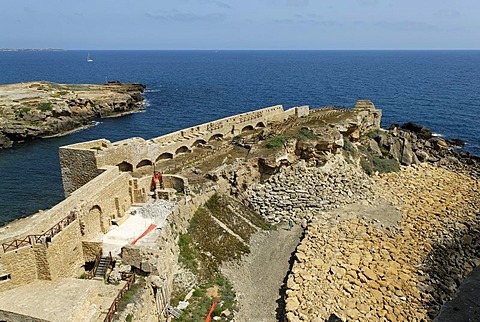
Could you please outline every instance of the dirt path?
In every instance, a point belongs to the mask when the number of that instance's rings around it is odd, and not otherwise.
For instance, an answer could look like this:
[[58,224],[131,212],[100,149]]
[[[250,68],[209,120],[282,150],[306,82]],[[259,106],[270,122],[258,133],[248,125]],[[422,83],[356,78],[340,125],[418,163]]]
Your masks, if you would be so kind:
[[279,302],[282,306],[281,295],[281,288],[289,268],[289,260],[299,242],[303,229],[296,224],[290,232],[286,226],[279,226],[277,230],[269,232],[261,232],[257,233],[252,237],[250,245],[251,253],[243,259],[241,263],[234,265],[227,265],[221,270],[232,283],[236,292],[239,305],[239,311],[236,317],[236,321],[249,322],[249,321],[262,322],[278,321],[278,319],[283,313],[283,308],[279,308]]

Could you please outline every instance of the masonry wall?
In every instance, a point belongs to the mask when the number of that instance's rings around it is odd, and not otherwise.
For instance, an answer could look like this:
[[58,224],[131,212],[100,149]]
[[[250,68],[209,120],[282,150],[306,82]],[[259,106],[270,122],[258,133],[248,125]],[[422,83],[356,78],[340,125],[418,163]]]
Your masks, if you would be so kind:
[[42,319],[32,317],[17,313],[10,312],[2,310],[0,310],[0,321],[17,322],[49,322],[49,321]]
[[97,165],[95,155],[98,151],[93,149],[74,149],[62,147],[59,150],[64,193],[67,198],[71,193],[91,180],[101,173],[104,171],[97,168]]
[[35,253],[33,247],[25,247],[14,251],[3,254],[0,259],[5,269],[10,275],[11,279],[6,281],[0,282],[0,290],[4,291],[26,284],[33,282],[37,279],[37,269]]
[[84,265],[84,261],[83,254],[80,231],[78,220],[76,220],[67,227],[63,229],[61,233],[52,238],[52,242],[47,244],[47,259],[49,266],[51,277],[52,280],[70,277],[78,277],[83,272],[82,265]]
[[85,262],[93,262],[95,261],[98,254],[102,251],[103,247],[103,242],[99,241],[82,241],[83,257]]

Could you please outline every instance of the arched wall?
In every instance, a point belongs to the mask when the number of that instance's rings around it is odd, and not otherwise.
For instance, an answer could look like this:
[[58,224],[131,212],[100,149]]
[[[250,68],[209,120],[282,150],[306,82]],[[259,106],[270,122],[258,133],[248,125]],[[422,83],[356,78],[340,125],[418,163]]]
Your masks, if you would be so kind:
[[120,171],[125,172],[129,172],[133,171],[133,166],[132,164],[125,161],[122,162],[116,165],[119,169]]
[[152,165],[152,162],[149,160],[143,160],[139,162],[136,167],[137,169],[141,167],[150,166]]
[[87,212],[80,216],[80,226],[82,238],[86,240],[95,238],[99,232],[103,232],[104,228],[102,222],[102,208],[97,204],[90,208]]

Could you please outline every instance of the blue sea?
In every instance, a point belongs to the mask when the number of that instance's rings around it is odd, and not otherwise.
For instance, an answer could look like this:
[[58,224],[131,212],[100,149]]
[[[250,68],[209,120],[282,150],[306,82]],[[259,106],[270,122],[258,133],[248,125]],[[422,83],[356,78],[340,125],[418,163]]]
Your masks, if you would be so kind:
[[480,51],[90,51],[91,64],[86,62],[87,51],[60,51],[56,52],[0,52],[0,84],[43,80],[60,83],[102,83],[106,81],[139,82],[148,86],[145,95],[147,108],[145,112],[132,114],[121,118],[99,120],[99,125],[62,137],[37,140],[0,151],[0,225],[54,205],[63,199],[58,150],[60,146],[82,141],[104,138],[115,141],[134,136],[151,138],[186,127],[238,113],[278,104],[288,107],[303,105],[314,107],[333,105],[352,107],[358,99],[371,99],[383,112],[382,126],[387,127],[393,122],[401,123],[412,121],[428,127],[434,132],[449,138],[460,138],[467,142],[465,150],[480,156]]

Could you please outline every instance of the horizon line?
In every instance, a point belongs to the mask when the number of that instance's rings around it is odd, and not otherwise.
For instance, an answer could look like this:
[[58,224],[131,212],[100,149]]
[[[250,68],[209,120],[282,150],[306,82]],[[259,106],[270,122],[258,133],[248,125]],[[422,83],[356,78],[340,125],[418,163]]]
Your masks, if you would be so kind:
[[235,49],[223,49],[221,48],[203,49],[188,48],[172,49],[100,49],[68,48],[70,49],[49,47],[43,48],[10,48],[6,47],[4,48],[0,48],[0,52],[11,51],[480,51],[480,48],[426,48],[404,49],[398,48],[356,49],[282,49],[270,49],[266,48],[256,49],[241,48]]

